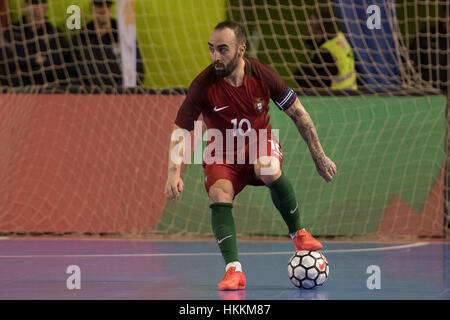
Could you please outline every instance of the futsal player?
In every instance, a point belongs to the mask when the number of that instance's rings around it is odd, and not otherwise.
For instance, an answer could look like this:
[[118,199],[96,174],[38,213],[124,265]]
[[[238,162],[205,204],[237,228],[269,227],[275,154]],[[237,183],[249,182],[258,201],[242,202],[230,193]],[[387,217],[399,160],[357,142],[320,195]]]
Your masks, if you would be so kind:
[[[216,161],[203,161],[205,180],[205,188],[210,200],[212,230],[226,265],[224,277],[218,285],[218,290],[237,290],[245,288],[246,280],[238,255],[235,225],[232,212],[234,198],[246,185],[267,186],[274,204],[284,220],[297,251],[304,250],[318,250],[322,248],[322,244],[303,228],[300,221],[299,208],[294,189],[286,175],[282,171],[283,156],[278,142],[272,133],[268,111],[270,99],[293,120],[308,147],[318,172],[326,182],[331,181],[336,172],[336,166],[325,154],[321,145],[314,125],[308,113],[298,99],[294,91],[289,88],[277,72],[255,59],[245,57],[246,47],[246,39],[243,27],[232,21],[226,21],[218,24],[211,33],[208,44],[212,63],[197,76],[191,84],[186,97],[177,114],[173,131],[181,128],[190,131],[194,129],[194,123],[202,113],[208,130],[217,129],[223,136],[223,140],[209,139],[208,144],[221,145],[216,141],[223,141],[223,149],[217,147],[211,154]],[[166,196],[174,201],[182,191],[181,164],[173,158],[173,150],[180,141],[171,141],[169,156],[168,178],[165,188]],[[230,140],[236,142],[238,135],[245,135],[251,131],[267,133],[263,135],[256,134],[257,141],[247,141],[243,149],[236,143],[229,145]],[[256,156],[250,154],[252,143],[256,145]],[[236,161],[243,152],[245,161]],[[234,140],[225,138],[228,133]]]

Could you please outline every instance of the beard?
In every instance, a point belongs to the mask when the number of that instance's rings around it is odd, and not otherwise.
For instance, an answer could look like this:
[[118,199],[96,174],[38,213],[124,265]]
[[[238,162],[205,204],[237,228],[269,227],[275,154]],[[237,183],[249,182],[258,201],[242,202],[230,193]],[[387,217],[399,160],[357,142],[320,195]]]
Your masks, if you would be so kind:
[[[239,60],[238,52],[236,50],[236,53],[232,60],[225,66],[224,64],[216,62],[213,63],[215,74],[219,77],[226,77],[232,73],[234,71],[238,64]],[[222,69],[219,70],[215,68],[217,67],[221,67]]]

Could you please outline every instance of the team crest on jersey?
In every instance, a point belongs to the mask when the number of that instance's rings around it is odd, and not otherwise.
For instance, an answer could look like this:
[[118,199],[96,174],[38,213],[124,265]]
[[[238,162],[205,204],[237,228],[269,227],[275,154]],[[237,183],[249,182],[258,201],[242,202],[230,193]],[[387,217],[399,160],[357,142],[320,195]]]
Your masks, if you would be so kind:
[[253,105],[255,109],[259,112],[262,112],[264,105],[265,102],[264,101],[262,98],[258,98],[254,101]]

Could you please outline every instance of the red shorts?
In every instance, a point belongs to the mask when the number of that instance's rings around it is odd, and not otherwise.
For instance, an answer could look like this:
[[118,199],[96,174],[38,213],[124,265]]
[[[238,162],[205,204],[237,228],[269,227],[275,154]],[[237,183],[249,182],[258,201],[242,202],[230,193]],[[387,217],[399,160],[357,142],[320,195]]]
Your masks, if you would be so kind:
[[[258,186],[265,185],[264,182],[257,177],[254,171],[254,163],[248,163],[243,164],[233,163],[227,163],[224,160],[222,165],[217,163],[209,164],[203,163],[205,179],[205,188],[207,193],[209,193],[209,189],[217,180],[222,179],[228,180],[232,183],[234,191],[234,196],[241,192],[247,185]],[[265,151],[258,150],[257,158],[268,155],[277,158],[279,161],[281,169],[283,160],[283,156],[281,151],[281,147],[275,137],[271,137],[267,141],[267,147]]]

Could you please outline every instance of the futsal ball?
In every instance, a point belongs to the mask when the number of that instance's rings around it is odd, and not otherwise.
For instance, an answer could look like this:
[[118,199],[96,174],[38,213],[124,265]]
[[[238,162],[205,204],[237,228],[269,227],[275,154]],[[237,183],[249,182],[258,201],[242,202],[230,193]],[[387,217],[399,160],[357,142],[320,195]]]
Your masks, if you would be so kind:
[[288,275],[293,285],[299,288],[311,289],[317,286],[321,286],[326,280],[329,274],[329,268],[328,263],[324,255],[317,251],[297,251],[290,259],[288,265]]

